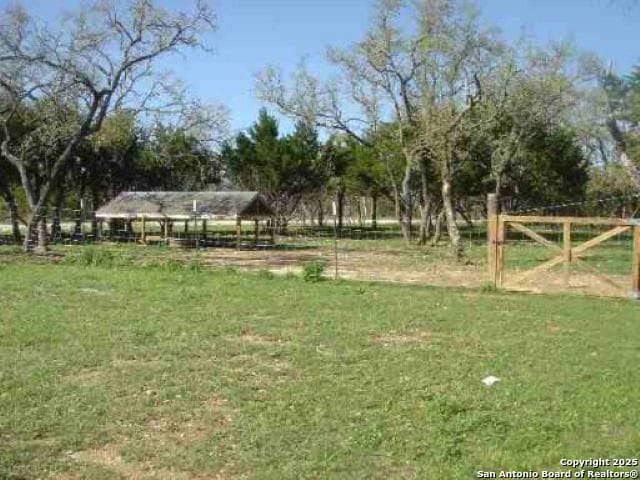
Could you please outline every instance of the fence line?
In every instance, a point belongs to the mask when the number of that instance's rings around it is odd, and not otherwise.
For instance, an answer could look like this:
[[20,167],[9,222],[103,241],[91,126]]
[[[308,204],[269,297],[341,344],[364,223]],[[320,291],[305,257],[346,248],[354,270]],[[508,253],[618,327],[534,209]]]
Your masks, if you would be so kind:
[[[537,244],[555,253],[552,258],[536,266],[517,273],[510,283],[513,286],[549,270],[558,265],[563,265],[563,278],[565,287],[568,287],[572,264],[576,263],[588,270],[591,275],[619,290],[628,291],[633,298],[640,299],[640,219],[584,216],[556,216],[509,214],[500,214],[496,195],[489,195],[487,200],[488,220],[487,257],[490,279],[495,287],[500,288],[505,287],[505,249],[509,227]],[[633,236],[630,255],[631,263],[631,279],[630,290],[618,283],[581,257],[589,250],[626,232],[632,232]],[[607,231],[601,232],[576,246],[572,241],[572,228],[576,225],[593,225],[609,227]],[[533,228],[535,227],[553,225],[562,227],[562,235],[559,245]],[[633,198],[640,198],[639,194]]]

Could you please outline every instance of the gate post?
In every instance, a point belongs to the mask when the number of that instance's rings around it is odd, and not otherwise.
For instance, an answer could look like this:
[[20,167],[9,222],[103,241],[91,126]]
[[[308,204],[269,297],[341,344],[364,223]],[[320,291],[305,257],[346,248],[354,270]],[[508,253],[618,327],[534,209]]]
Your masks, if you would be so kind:
[[640,225],[636,225],[634,228],[634,237],[633,260],[632,283],[632,289],[631,296],[636,299],[640,300]]
[[506,223],[502,220],[499,214],[496,217],[497,226],[496,249],[496,285],[499,289],[503,287],[504,265],[504,251],[505,235],[505,231],[507,227]]

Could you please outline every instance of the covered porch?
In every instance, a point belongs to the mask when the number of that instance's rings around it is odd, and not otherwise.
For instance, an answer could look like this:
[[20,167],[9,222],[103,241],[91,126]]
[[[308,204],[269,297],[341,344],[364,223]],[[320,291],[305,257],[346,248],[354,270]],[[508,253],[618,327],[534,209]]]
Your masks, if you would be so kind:
[[[239,248],[243,245],[260,246],[275,245],[275,237],[273,223],[273,212],[257,192],[124,192],[96,212],[98,227],[97,238],[104,239],[136,241],[145,244],[161,242],[174,247],[190,248],[191,247],[222,246]],[[249,223],[249,228],[242,229]]]

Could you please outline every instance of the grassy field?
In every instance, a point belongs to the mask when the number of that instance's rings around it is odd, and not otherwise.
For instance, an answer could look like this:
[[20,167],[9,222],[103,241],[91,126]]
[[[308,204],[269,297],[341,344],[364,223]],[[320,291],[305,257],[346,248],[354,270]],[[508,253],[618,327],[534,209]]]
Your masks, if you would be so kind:
[[[563,296],[539,296],[345,282],[304,283],[300,278],[183,268],[87,267],[18,261],[0,266],[0,479],[136,479],[474,478],[477,470],[524,469],[559,469],[560,458],[631,457],[640,452],[640,379],[638,341],[640,306],[630,301]],[[488,388],[480,380],[491,373],[502,381]]]

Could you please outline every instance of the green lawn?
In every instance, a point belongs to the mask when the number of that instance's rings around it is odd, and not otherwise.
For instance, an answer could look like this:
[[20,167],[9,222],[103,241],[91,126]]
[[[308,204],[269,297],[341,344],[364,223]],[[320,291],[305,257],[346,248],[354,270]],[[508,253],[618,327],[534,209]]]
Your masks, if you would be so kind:
[[[559,469],[560,458],[631,457],[640,452],[640,349],[640,305],[631,301],[564,296],[540,296],[342,282],[305,283],[299,278],[174,268],[90,267],[13,262],[0,267],[0,478],[7,479],[188,479],[409,478],[450,479],[474,478],[476,470],[529,469]],[[491,373],[503,380],[490,388],[480,381]]]

